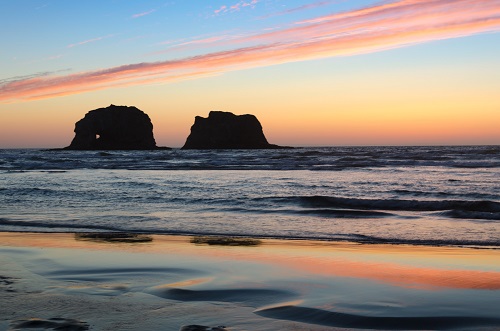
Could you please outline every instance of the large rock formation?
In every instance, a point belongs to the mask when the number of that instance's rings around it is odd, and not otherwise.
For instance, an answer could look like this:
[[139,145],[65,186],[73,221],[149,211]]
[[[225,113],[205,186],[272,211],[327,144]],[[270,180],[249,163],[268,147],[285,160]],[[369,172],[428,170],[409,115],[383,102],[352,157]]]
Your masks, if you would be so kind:
[[269,144],[264,135],[261,124],[254,115],[242,115],[238,116],[229,112],[215,111],[211,111],[207,119],[196,115],[194,124],[191,128],[191,132],[187,139],[183,149],[267,149],[280,148],[280,146]]
[[156,143],[153,134],[153,126],[148,115],[135,107],[120,106],[110,105],[109,107],[96,109],[88,112],[85,117],[75,124],[75,136],[70,145],[65,149],[78,150],[146,150],[157,149]]

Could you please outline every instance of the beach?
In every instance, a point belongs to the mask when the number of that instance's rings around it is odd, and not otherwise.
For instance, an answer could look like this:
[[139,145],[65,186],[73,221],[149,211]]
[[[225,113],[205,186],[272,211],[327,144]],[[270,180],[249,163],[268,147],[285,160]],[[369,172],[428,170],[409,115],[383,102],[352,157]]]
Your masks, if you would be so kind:
[[432,247],[405,245],[362,244],[345,242],[152,235],[89,235],[69,233],[23,233],[1,232],[0,237],[0,330],[180,330],[191,325],[206,326],[205,330],[333,330],[372,329],[411,330],[455,329],[460,330],[494,330],[500,328],[498,309],[500,305],[500,251],[496,249],[477,249],[457,247]]

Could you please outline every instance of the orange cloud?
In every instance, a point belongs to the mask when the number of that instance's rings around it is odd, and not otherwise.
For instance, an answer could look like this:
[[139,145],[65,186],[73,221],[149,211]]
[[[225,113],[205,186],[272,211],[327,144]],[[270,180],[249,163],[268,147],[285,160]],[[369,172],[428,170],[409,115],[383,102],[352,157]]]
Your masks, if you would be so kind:
[[[231,50],[211,53],[175,60],[124,65],[106,69],[59,76],[37,77],[12,81],[0,84],[0,102],[11,102],[17,100],[32,100],[72,94],[114,87],[139,85],[154,82],[172,82],[231,71],[290,62],[338,56],[343,56],[380,51],[436,40],[461,37],[500,30],[500,0],[458,0],[451,2],[444,0],[402,0],[342,13],[317,18],[313,20],[298,22],[293,27],[246,37],[235,38],[229,42],[237,47]],[[239,47],[235,45],[251,43],[255,46]]]

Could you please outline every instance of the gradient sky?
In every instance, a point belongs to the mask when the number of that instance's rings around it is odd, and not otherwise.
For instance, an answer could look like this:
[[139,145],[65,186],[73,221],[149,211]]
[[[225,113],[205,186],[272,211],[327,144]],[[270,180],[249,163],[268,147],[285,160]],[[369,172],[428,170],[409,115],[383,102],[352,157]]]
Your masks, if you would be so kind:
[[363,0],[211,0],[153,1],[113,0],[68,1],[64,0],[0,0],[0,148],[68,146],[73,136],[74,124],[90,110],[113,104],[135,106],[147,113],[153,121],[156,141],[159,146],[179,147],[183,145],[196,115],[205,116],[212,110],[230,111],[236,114],[252,113],[259,118],[270,143],[298,146],[383,145],[500,144],[500,0],[401,0],[385,1]]

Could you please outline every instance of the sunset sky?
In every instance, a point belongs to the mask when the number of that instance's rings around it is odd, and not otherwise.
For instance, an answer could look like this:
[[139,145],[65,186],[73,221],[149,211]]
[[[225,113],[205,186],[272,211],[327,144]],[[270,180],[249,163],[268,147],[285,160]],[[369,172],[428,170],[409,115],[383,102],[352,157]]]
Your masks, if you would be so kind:
[[73,137],[74,123],[91,110],[113,104],[135,106],[147,113],[152,119],[157,146],[182,147],[197,114],[206,117],[211,110],[221,110],[241,114],[251,113],[259,118],[270,143],[298,146],[385,145],[500,144],[500,0],[401,0],[385,1],[363,0],[187,0],[167,1],[100,0],[78,1],[56,0],[0,0],[0,148],[63,147],[68,145]]

